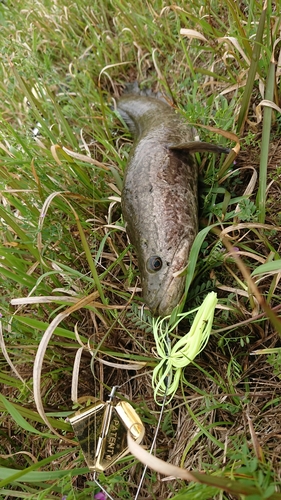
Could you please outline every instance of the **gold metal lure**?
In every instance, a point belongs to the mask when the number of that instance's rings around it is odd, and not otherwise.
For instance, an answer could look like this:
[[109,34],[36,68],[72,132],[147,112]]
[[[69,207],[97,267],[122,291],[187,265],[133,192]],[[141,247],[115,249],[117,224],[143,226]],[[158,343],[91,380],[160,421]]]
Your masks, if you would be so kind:
[[89,469],[94,472],[103,472],[128,453],[127,438],[127,432],[129,431],[134,440],[138,443],[142,441],[145,430],[142,422],[130,403],[124,401],[120,401],[115,405],[113,401],[117,386],[113,386],[108,401],[104,402],[97,400],[95,404],[83,410],[79,410],[69,419],[80,445]]

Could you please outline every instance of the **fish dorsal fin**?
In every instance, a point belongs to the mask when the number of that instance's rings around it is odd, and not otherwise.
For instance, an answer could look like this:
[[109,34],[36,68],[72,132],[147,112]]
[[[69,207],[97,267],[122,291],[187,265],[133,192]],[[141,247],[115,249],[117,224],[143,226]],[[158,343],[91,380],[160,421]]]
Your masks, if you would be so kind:
[[174,145],[169,145],[168,148],[172,151],[183,152],[187,153],[206,152],[220,153],[224,153],[226,154],[230,152],[230,149],[227,148],[219,145],[205,142],[197,141],[191,141],[189,142],[176,144]]

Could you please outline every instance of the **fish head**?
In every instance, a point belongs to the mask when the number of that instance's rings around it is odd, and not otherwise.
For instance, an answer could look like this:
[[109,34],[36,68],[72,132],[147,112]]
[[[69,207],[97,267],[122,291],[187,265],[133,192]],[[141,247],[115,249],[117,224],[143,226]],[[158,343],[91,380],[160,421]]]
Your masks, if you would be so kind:
[[175,249],[156,248],[156,245],[152,247],[145,245],[142,248],[142,255],[137,259],[141,263],[140,268],[143,298],[153,315],[158,316],[165,316],[170,314],[174,308],[180,301],[183,295],[186,277],[183,273],[187,265],[190,248],[190,243],[184,238]]

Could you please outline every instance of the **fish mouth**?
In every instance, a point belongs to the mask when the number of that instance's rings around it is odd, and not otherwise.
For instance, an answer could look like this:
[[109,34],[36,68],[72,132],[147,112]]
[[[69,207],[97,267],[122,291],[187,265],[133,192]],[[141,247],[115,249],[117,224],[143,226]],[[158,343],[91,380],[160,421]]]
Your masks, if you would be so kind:
[[160,316],[162,317],[170,315],[175,307],[177,306],[183,296],[185,280],[185,276],[178,276],[174,277],[173,274],[169,279],[168,283],[162,283],[157,293],[153,292],[144,294],[144,299],[151,312],[154,316]]
[[161,301],[158,305],[158,307],[155,314],[159,315],[160,316],[166,316],[170,315],[176,306],[177,306],[181,299],[183,294],[184,282],[186,280],[182,279],[183,285],[181,286],[179,292],[178,290],[175,298],[174,298],[169,295],[169,293],[165,294]]

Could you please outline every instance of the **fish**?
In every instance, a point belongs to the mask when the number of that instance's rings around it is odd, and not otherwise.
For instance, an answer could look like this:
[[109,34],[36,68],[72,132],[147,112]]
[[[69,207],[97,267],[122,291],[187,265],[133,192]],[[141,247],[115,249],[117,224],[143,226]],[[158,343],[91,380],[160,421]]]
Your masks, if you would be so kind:
[[116,110],[127,125],[134,139],[125,170],[121,198],[122,213],[128,238],[135,250],[140,274],[143,300],[154,316],[168,316],[180,302],[184,293],[185,279],[184,272],[187,268],[189,255],[192,244],[198,232],[198,167],[194,159],[194,152],[209,151],[216,153],[227,153],[228,149],[217,145],[196,140],[197,130],[187,123],[181,115],[163,99],[152,96],[145,96],[129,92],[122,95],[117,102]]

